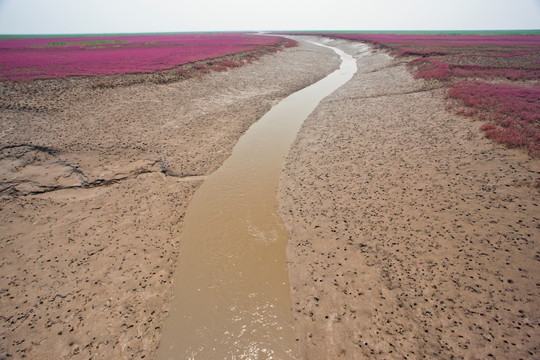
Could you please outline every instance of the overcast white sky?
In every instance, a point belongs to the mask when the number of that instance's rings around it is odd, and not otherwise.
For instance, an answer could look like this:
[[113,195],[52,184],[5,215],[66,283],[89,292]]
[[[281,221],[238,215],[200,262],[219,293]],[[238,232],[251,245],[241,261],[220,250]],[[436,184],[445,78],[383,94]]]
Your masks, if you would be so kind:
[[202,31],[281,30],[479,30],[540,29],[540,0],[263,0],[63,0],[0,0],[0,34],[50,34]]

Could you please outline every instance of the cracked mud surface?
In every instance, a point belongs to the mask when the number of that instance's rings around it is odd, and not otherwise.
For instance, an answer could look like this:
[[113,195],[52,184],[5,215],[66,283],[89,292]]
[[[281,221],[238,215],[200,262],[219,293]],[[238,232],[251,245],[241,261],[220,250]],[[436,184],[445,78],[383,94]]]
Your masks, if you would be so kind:
[[[452,359],[530,359],[540,356],[540,283],[540,214],[537,182],[540,175],[540,163],[518,150],[505,149],[484,138],[479,131],[479,124],[445,111],[444,91],[435,84],[413,79],[406,67],[382,53],[370,53],[358,60],[359,71],[351,81],[324,100],[305,122],[287,158],[280,185],[280,210],[291,237],[287,249],[298,347],[301,359]],[[354,43],[337,41],[332,45],[355,52]]]
[[0,286],[1,315],[0,358],[89,359],[153,358],[167,311],[183,216],[189,200],[202,181],[227,158],[240,135],[279,100],[325,76],[340,64],[333,51],[310,45],[300,45],[236,69],[166,84],[147,82],[125,85],[121,76],[106,81],[120,81],[122,86],[96,86],[105,79],[77,78],[16,84],[0,83],[0,223],[2,236]]

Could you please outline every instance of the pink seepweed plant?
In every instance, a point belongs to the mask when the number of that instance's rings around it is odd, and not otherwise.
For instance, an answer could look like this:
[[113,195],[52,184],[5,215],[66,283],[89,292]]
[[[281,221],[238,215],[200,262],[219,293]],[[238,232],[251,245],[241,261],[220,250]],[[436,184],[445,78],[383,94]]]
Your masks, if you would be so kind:
[[[116,36],[44,37],[0,37],[0,80],[17,81],[29,81],[39,79],[63,78],[70,76],[97,76],[132,73],[150,73],[173,68],[201,60],[218,58],[234,54],[246,54],[246,58],[251,61],[257,58],[257,54],[271,52],[297,45],[293,40],[273,36],[255,35],[240,33],[202,33],[196,34],[125,35]],[[233,67],[232,63],[222,64],[221,70]],[[236,61],[235,66],[240,64]]]
[[462,105],[462,109],[456,110],[458,114],[484,121],[480,128],[488,138],[510,147],[520,147],[526,149],[530,155],[536,157],[540,156],[540,35],[426,35],[394,34],[326,33],[325,36],[368,42],[376,48],[388,50],[392,54],[399,57],[410,57],[409,65],[416,78],[445,82],[448,88],[447,98]]
[[486,121],[480,128],[484,132],[486,137],[511,147],[526,147],[529,153],[534,156],[540,156],[540,87],[528,87],[506,84],[494,84],[481,81],[463,81],[452,84],[447,94],[448,98],[460,100],[468,110],[460,110],[459,113]]

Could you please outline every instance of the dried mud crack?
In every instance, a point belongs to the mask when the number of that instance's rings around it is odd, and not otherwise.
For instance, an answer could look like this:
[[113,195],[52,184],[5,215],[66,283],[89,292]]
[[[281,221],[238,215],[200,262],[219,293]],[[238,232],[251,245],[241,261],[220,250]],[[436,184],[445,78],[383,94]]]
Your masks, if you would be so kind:
[[[204,179],[204,175],[197,174],[179,175],[170,172],[165,166],[162,160],[155,161],[149,160],[133,160],[137,165],[134,170],[124,169],[118,169],[107,178],[90,179],[84,172],[74,165],[60,159],[59,151],[46,147],[28,144],[6,145],[0,149],[0,161],[4,168],[3,177],[0,183],[0,195],[23,196],[42,194],[55,191],[74,189],[89,189],[110,186],[126,180],[138,177],[139,175],[157,173],[184,181],[199,181]],[[70,185],[58,185],[71,177],[74,175]],[[51,180],[45,175],[49,172],[56,173]],[[55,185],[43,185],[44,179]],[[28,167],[32,167],[31,174],[24,170]],[[14,175],[14,179],[9,179],[10,175]]]

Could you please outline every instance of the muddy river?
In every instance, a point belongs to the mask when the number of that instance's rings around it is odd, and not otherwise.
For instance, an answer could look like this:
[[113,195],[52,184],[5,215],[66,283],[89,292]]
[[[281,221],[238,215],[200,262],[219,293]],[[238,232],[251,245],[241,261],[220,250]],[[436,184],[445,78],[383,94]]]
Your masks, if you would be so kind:
[[347,82],[356,72],[356,62],[353,57],[335,48],[331,48],[343,59],[340,68],[320,81],[291,95],[275,106],[243,135],[224,164],[207,178],[191,200],[185,217],[178,265],[175,275],[175,288],[169,315],[164,325],[158,359],[295,359],[295,341],[293,333],[287,264],[285,251],[288,236],[278,212],[277,192],[281,170],[285,157],[302,123],[322,99]]

